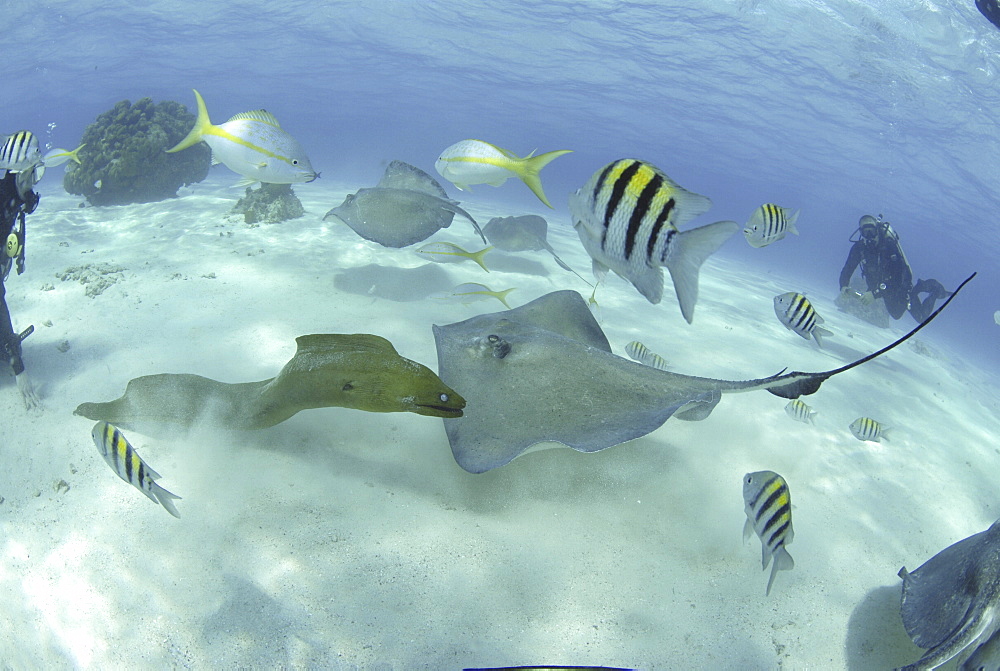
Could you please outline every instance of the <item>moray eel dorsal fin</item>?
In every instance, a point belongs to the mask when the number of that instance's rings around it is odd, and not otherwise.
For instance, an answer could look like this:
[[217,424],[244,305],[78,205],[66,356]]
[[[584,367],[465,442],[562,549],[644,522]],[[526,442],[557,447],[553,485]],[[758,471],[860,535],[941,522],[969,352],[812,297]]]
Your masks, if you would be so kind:
[[82,403],[74,413],[139,431],[160,432],[164,429],[186,429],[198,423],[239,430],[263,429],[284,421],[302,410],[326,407],[343,407],[375,412],[407,412],[438,417],[460,417],[466,401],[425,366],[400,356],[388,340],[372,334],[315,334],[297,337],[297,351],[275,378],[254,382],[229,384],[192,374],[162,374],[139,377],[130,380],[122,397],[108,403]]

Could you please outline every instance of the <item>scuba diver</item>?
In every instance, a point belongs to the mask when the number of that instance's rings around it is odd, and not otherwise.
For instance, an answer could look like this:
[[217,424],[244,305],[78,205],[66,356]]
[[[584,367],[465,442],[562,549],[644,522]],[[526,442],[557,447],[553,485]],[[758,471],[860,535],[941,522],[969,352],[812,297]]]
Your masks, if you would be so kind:
[[992,24],[998,28],[1000,28],[1000,5],[998,5],[998,0],[976,0],[976,5],[979,10]]
[[[933,310],[935,301],[952,295],[935,279],[919,280],[913,285],[912,271],[900,246],[898,236],[887,221],[868,215],[860,217],[858,228],[850,239],[853,244],[839,278],[839,283],[842,296],[854,293],[850,287],[851,278],[859,265],[869,291],[857,296],[863,305],[869,305],[876,299],[881,298],[890,316],[898,321],[907,309],[917,322],[923,322]],[[920,299],[919,294],[928,294],[924,299]]]
[[37,208],[39,197],[33,190],[43,168],[39,163],[16,170],[6,169],[0,170],[3,176],[0,180],[0,240],[4,241],[4,247],[0,254],[0,354],[10,365],[20,392],[27,408],[38,407],[38,398],[33,383],[27,375],[22,358],[21,343],[33,330],[33,326],[20,333],[14,330],[5,298],[5,283],[12,267],[16,266],[18,276],[24,271],[25,217]]

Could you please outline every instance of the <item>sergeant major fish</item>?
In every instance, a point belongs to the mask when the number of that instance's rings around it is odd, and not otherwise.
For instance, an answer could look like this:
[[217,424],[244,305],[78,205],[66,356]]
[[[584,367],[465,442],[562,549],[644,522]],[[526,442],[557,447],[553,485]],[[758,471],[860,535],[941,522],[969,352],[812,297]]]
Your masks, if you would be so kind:
[[706,211],[712,203],[708,198],[685,190],[653,165],[634,159],[620,159],[595,172],[589,181],[569,198],[569,206],[578,235],[593,261],[594,273],[600,282],[609,268],[628,281],[653,304],[661,302],[663,287],[662,265],[669,271],[683,316],[691,324],[697,299],[699,269],[706,258],[717,250],[739,227],[734,221],[722,221],[681,232],[677,226]]
[[6,171],[19,172],[35,166],[40,162],[41,158],[37,137],[31,131],[23,130],[7,136],[0,147],[0,178],[6,177]]
[[796,420],[805,423],[815,424],[815,417],[818,413],[800,399],[791,399],[785,406],[785,410],[786,414]]
[[289,134],[281,128],[276,118],[264,110],[257,110],[235,115],[222,125],[212,125],[205,103],[198,90],[194,90],[198,111],[194,126],[187,136],[166,152],[171,153],[177,152],[203,141],[212,149],[213,163],[220,162],[245,178],[237,184],[243,187],[257,182],[281,184],[311,182],[318,177],[300,144]]
[[883,438],[888,441],[889,438],[887,434],[889,429],[870,417],[859,417],[849,425],[850,430],[857,439],[863,441],[881,442]]
[[172,500],[182,498],[164,489],[154,481],[162,477],[145,464],[128,441],[116,427],[107,422],[101,421],[95,424],[92,431],[92,437],[96,446],[113,471],[121,478],[141,491],[151,500],[160,504],[173,516],[179,518],[180,516]]
[[791,506],[789,489],[783,477],[771,471],[760,471],[746,474],[743,479],[743,495],[747,519],[743,529],[744,543],[750,536],[751,528],[762,542],[762,569],[765,569],[773,557],[774,561],[766,590],[768,596],[778,570],[791,570],[794,566],[794,562],[785,547],[792,542],[794,534],[791,519]]
[[435,163],[435,168],[440,175],[453,183],[461,190],[468,190],[469,186],[483,183],[498,187],[505,183],[507,179],[513,176],[519,177],[546,206],[552,207],[542,188],[539,172],[550,162],[558,157],[571,152],[571,150],[556,150],[533,156],[534,152],[522,158],[511,152],[481,140],[467,139],[451,145],[442,152]]
[[773,302],[775,313],[779,320],[785,327],[808,340],[812,336],[820,347],[822,345],[821,336],[832,336],[833,332],[817,326],[825,321],[817,312],[809,300],[802,294],[795,292],[788,292],[774,297]]
[[795,225],[800,211],[791,212],[790,208],[784,208],[768,202],[756,209],[751,216],[743,232],[749,244],[756,248],[764,247],[785,237],[788,232],[798,235]]

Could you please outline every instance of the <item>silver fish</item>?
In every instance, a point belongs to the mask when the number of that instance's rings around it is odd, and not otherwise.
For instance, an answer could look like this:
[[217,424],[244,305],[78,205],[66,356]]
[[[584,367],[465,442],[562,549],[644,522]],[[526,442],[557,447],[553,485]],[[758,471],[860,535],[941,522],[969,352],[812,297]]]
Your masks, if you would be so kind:
[[860,417],[851,423],[849,427],[854,436],[859,440],[864,441],[881,442],[883,439],[888,441],[888,437],[887,433],[889,429],[870,417]]
[[785,327],[808,340],[812,336],[816,341],[818,345],[822,346],[821,336],[832,336],[833,332],[817,326],[825,321],[817,312],[809,300],[802,294],[795,292],[788,292],[774,297],[773,301],[775,313],[779,320]]
[[800,211],[793,212],[789,209],[768,203],[757,208],[751,216],[743,232],[749,244],[756,248],[764,247],[785,237],[788,232],[799,235],[795,225]]
[[748,540],[752,529],[762,542],[762,568],[766,569],[773,556],[774,562],[766,590],[768,596],[778,570],[791,570],[794,566],[794,562],[785,547],[792,542],[794,534],[792,526],[790,494],[786,481],[779,475],[771,471],[760,471],[746,474],[743,479],[743,495],[747,519],[743,529],[744,541]]
[[785,413],[797,421],[805,423],[815,424],[815,416],[818,414],[811,407],[799,399],[792,399],[785,405]]
[[625,347],[626,354],[633,360],[648,366],[661,370],[669,370],[666,360],[661,356],[650,350],[642,343],[638,341],[631,341]]
[[172,500],[181,498],[164,489],[154,481],[162,477],[142,461],[128,441],[116,427],[107,422],[101,421],[95,424],[92,431],[92,437],[97,448],[114,472],[122,479],[140,490],[151,500],[160,504],[173,516],[179,518],[180,516]]
[[[23,130],[14,133],[6,137],[0,149],[0,171],[19,172],[37,164],[42,161],[37,138],[31,131]],[[5,172],[0,177],[5,176]]]
[[620,159],[595,172],[589,181],[568,199],[574,226],[586,250],[592,259],[595,277],[601,281],[609,268],[628,281],[654,305],[661,301],[663,289],[662,266],[669,271],[683,316],[690,324],[698,295],[698,278],[700,267],[739,227],[734,221],[722,221],[682,232],[677,227],[708,210],[712,203],[708,198],[685,190],[653,165],[634,159]]

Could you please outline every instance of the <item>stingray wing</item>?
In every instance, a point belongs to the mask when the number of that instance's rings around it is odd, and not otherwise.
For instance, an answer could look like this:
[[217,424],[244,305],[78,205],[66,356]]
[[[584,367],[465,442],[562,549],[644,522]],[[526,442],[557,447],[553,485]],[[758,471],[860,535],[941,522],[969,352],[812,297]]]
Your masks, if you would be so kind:
[[907,573],[904,568],[899,571],[903,581],[901,615],[905,629],[915,644],[926,649],[934,648],[948,639],[960,629],[970,616],[971,611],[983,607],[976,599],[981,576],[981,560],[988,530],[969,537],[950,546],[937,554],[911,573]]

